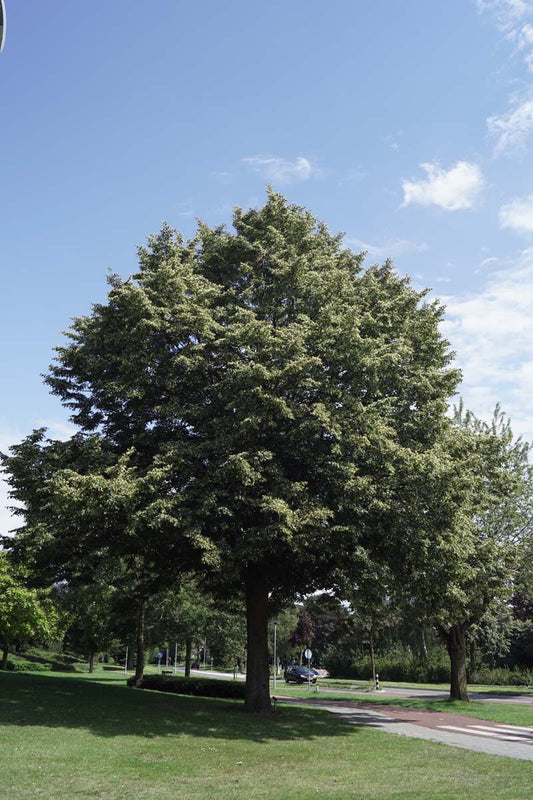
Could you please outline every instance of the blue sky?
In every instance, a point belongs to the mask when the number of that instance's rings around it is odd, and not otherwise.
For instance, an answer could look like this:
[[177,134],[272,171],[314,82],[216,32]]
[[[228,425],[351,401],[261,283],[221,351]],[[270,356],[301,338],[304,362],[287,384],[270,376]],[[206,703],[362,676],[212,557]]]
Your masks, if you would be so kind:
[[[427,286],[448,305],[445,329],[465,374],[461,392],[470,409],[487,417],[498,400],[510,415],[515,430],[533,439],[533,0],[366,0],[230,2],[126,1],[85,3],[68,0],[7,0],[7,38],[0,60],[0,263],[2,271],[0,449],[4,450],[38,425],[48,425],[52,436],[68,435],[68,415],[43,386],[42,377],[71,317],[88,312],[92,303],[105,298],[107,268],[126,275],[136,270],[136,247],[165,220],[191,235],[197,216],[211,224],[230,223],[232,207],[262,204],[267,182],[326,221],[332,231],[345,231],[348,246],[368,250],[368,264],[391,256],[400,272],[410,274],[416,287]],[[0,532],[10,526],[0,495]]]

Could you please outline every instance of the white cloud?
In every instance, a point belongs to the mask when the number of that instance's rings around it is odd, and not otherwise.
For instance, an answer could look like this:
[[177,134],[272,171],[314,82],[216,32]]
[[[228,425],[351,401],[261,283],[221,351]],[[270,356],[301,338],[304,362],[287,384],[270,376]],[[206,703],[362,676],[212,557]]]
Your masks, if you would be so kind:
[[374,245],[354,237],[346,237],[345,242],[348,246],[357,250],[364,250],[371,256],[378,258],[394,257],[411,252],[425,252],[428,248],[427,243],[418,243],[403,239],[396,239],[384,244],[378,245]]
[[300,181],[304,181],[321,174],[321,170],[308,159],[302,156],[298,157],[293,161],[279,157],[273,156],[256,155],[242,159],[242,163],[255,172],[260,174],[266,180],[286,184]]
[[518,34],[518,45],[520,50],[522,51],[524,60],[529,70],[533,72],[533,25],[526,23],[521,29]]
[[[528,70],[533,73],[533,6],[532,0],[476,0],[479,11],[492,13],[497,26],[507,40],[513,44],[515,53],[519,53]],[[514,95],[511,99],[511,108],[506,114],[490,116],[487,120],[488,131],[497,138],[493,155],[498,156],[504,153],[511,153],[522,149],[533,130],[533,92],[530,86],[527,92],[522,97]]]
[[501,30],[507,33],[513,31],[518,23],[533,12],[533,3],[529,0],[476,0],[476,4],[480,12],[485,13],[492,13],[499,28]]
[[533,194],[523,198],[517,198],[502,207],[499,214],[500,224],[502,228],[510,228],[520,233],[533,233]]
[[443,298],[447,307],[446,320],[443,326],[444,332],[457,352],[457,363],[462,368],[464,377],[460,392],[469,408],[484,419],[490,417],[496,403],[501,402],[503,409],[511,417],[513,431],[533,440],[533,247],[524,251],[513,266],[491,273],[482,291],[464,296]]
[[493,152],[495,156],[522,150],[527,140],[533,131],[533,93],[529,92],[525,98],[514,100],[513,106],[509,112],[501,116],[492,116],[488,118],[487,123],[489,133],[498,138]]
[[464,161],[459,161],[447,171],[435,163],[425,163],[421,165],[427,175],[426,179],[406,181],[402,182],[404,197],[403,205],[418,204],[426,206],[431,205],[436,205],[446,210],[452,211],[472,208],[484,186],[484,181],[480,168],[475,164]]

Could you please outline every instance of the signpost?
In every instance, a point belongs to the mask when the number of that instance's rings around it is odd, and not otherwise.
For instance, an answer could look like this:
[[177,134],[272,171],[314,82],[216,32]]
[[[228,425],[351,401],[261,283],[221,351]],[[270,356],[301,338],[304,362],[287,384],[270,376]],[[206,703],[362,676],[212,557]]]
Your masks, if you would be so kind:
[[310,663],[312,655],[312,650],[308,648],[304,651],[304,655],[307,659],[308,663],[308,690],[310,690],[311,686],[310,675],[311,677],[310,667]]

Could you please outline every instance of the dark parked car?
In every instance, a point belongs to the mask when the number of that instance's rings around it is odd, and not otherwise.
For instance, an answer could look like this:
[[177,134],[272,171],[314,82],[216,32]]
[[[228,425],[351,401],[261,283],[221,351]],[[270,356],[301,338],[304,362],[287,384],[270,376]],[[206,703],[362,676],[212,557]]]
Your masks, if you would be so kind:
[[317,678],[316,674],[313,670],[303,666],[287,666],[284,675],[286,684],[292,681],[298,683],[316,683]]

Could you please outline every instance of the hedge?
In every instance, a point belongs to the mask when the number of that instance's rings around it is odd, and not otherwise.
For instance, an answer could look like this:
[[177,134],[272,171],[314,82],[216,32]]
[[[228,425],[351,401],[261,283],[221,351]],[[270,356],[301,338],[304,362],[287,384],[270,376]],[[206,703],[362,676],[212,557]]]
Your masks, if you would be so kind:
[[[376,658],[376,669],[382,681],[414,683],[446,683],[450,681],[450,666],[448,657],[445,652],[434,651],[426,663],[408,654],[391,654]],[[533,686],[533,670],[503,667],[499,668],[481,667],[473,670],[467,669],[468,682],[472,684],[511,686]],[[370,659],[351,652],[341,652],[331,649],[326,656],[326,665],[332,678],[346,678],[360,680],[370,680],[372,676]]]
[[[245,687],[244,682],[204,678],[179,677],[160,675],[145,675],[137,688],[174,693],[185,695],[235,699],[244,699],[245,693]],[[127,682],[129,686],[135,686],[135,678],[130,678]]]

